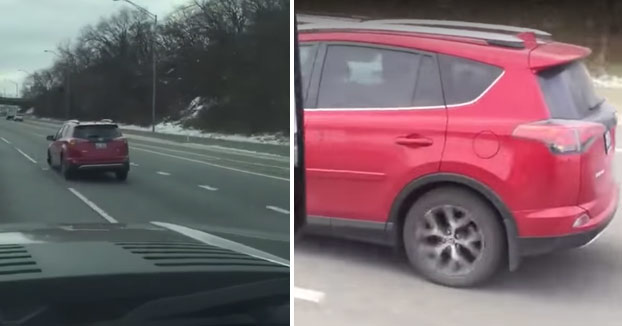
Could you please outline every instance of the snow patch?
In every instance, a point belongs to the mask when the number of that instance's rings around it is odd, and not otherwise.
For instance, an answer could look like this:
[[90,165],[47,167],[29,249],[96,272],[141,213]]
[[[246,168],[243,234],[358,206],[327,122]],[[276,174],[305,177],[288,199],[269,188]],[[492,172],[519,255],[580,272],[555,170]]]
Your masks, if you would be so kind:
[[[179,121],[176,122],[166,122],[160,123],[155,126],[156,133],[195,137],[215,139],[251,143],[269,144],[278,145],[289,145],[289,136],[282,133],[276,133],[252,135],[250,136],[235,134],[225,134],[208,132],[204,132],[200,130],[183,126]],[[132,125],[118,124],[122,129],[142,131],[151,131],[151,127],[145,127]]]
[[609,75],[601,75],[601,76],[593,78],[594,85],[597,87],[606,88],[622,88],[622,77],[615,76]]

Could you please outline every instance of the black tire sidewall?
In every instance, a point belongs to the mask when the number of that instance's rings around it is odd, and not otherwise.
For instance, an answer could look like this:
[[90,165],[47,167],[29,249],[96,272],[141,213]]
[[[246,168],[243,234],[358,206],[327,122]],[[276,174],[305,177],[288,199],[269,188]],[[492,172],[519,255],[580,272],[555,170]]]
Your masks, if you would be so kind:
[[[454,187],[444,187],[432,190],[421,196],[410,208],[405,219],[403,230],[403,241],[407,256],[412,266],[427,279],[439,284],[455,287],[467,287],[479,284],[487,280],[497,271],[506,252],[506,243],[502,225],[496,213],[491,206],[476,194],[468,190]],[[427,211],[435,207],[448,204],[464,208],[471,214],[473,220],[481,230],[484,241],[481,255],[475,263],[474,269],[468,274],[457,276],[452,276],[436,271],[421,263],[418,254],[417,245],[414,240],[414,236],[418,219],[422,218]]]

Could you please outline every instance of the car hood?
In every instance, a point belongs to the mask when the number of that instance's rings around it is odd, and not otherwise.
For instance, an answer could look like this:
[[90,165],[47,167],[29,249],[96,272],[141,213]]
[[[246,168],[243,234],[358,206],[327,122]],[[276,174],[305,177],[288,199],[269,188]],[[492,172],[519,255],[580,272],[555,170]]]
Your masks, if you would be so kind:
[[192,243],[208,245],[218,247],[272,262],[279,265],[289,266],[289,261],[274,255],[246,245],[220,237],[204,231],[178,224],[159,222],[153,222],[142,224],[102,223],[73,223],[51,224],[1,224],[0,229],[0,245],[19,245],[34,244],[80,242],[138,243],[142,242],[149,243]]

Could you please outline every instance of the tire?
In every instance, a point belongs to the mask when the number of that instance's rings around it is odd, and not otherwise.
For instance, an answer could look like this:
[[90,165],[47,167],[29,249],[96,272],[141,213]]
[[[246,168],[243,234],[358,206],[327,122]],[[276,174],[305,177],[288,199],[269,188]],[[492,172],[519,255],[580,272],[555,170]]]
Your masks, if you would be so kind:
[[51,157],[49,150],[47,152],[47,163],[50,167],[52,166]]
[[61,169],[61,173],[66,180],[71,180],[73,176],[73,172],[70,167],[63,158],[61,154],[60,159]]
[[492,207],[476,194],[466,189],[455,187],[442,187],[430,191],[422,195],[409,209],[403,226],[403,238],[405,250],[412,267],[427,279],[435,283],[452,287],[471,287],[489,280],[499,268],[507,252],[505,237],[501,223]]
[[128,175],[128,171],[126,170],[120,170],[122,171],[115,171],[116,179],[120,181],[125,181],[127,179]]

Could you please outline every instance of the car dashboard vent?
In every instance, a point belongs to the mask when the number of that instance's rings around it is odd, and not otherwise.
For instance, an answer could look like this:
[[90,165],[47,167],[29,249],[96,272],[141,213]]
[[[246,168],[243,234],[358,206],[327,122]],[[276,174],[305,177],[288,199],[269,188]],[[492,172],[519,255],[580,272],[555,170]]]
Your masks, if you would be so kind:
[[192,243],[177,243],[145,242],[125,242],[116,244],[134,254],[141,255],[143,259],[153,262],[156,266],[165,267],[213,266],[275,266],[274,263],[223,248],[208,245]]
[[36,262],[24,246],[15,244],[7,244],[3,245],[0,245],[0,277],[4,275],[11,275],[33,273],[40,273],[43,271],[38,267]]

